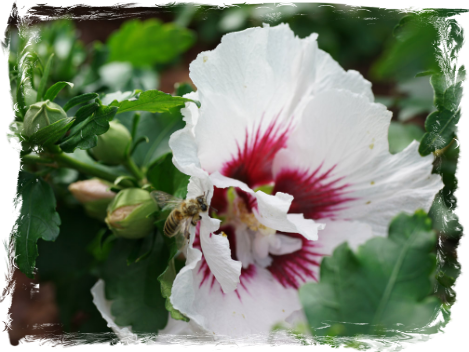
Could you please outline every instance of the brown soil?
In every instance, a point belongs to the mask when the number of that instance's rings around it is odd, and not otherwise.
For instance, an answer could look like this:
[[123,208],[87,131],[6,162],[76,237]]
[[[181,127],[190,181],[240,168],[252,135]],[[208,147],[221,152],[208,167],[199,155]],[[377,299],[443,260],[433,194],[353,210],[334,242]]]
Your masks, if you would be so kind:
[[60,325],[57,308],[55,304],[53,285],[41,283],[37,280],[31,280],[21,273],[11,259],[7,275],[0,277],[0,352],[69,352],[72,344],[65,336]]

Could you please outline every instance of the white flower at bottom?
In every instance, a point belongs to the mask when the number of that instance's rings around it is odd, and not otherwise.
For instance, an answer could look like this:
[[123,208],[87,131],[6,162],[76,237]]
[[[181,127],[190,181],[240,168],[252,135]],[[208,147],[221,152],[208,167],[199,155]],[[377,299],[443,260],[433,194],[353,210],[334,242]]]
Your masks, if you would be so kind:
[[433,156],[419,157],[417,141],[396,156],[389,153],[387,137],[391,114],[383,105],[374,103],[370,83],[354,70],[346,72],[327,54],[317,48],[316,34],[304,39],[297,38],[286,24],[273,27],[253,28],[223,36],[221,43],[215,50],[201,53],[190,67],[190,76],[198,91],[186,96],[201,101],[201,109],[190,103],[182,110],[187,126],[172,135],[170,142],[174,164],[183,172],[192,176],[207,174],[214,187],[211,203],[219,212],[208,214],[221,220],[218,237],[223,232],[228,242],[232,260],[242,263],[240,281],[234,292],[225,292],[220,285],[230,277],[228,267],[214,267],[206,255],[212,256],[201,235],[202,226],[195,233],[185,266],[176,277],[170,299],[173,306],[210,334],[234,336],[267,335],[274,324],[293,316],[301,316],[297,289],[305,282],[318,280],[321,259],[346,240],[353,249],[373,236],[386,236],[389,221],[400,212],[413,212],[420,207],[428,211],[436,192],[443,186],[439,175],[431,175]]

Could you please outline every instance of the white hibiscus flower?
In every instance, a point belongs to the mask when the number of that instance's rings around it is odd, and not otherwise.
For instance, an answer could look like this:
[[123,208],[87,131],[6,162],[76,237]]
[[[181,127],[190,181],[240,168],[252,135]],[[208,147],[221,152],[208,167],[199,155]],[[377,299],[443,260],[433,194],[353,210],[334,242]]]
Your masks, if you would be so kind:
[[198,91],[186,96],[201,101],[201,109],[188,103],[183,111],[187,127],[171,136],[170,142],[174,164],[183,172],[192,176],[188,196],[210,191],[212,205],[218,210],[216,215],[221,221],[204,216],[197,230],[192,233],[185,266],[175,279],[170,300],[174,307],[192,320],[190,324],[172,321],[170,325],[186,330],[195,327],[213,335],[244,336],[255,334],[267,335],[274,324],[295,316],[301,316],[297,290],[303,283],[318,280],[321,259],[346,240],[353,249],[373,236],[386,236],[389,221],[401,211],[412,213],[420,207],[428,212],[435,194],[444,186],[439,175],[431,175],[433,156],[421,157],[415,141],[399,154],[389,154],[387,137],[391,114],[383,105],[375,103],[370,84],[356,71],[344,71],[327,53],[317,48],[316,33],[304,39],[297,38],[286,24],[274,27],[254,28],[225,35],[216,50],[201,53],[190,66],[190,76]]

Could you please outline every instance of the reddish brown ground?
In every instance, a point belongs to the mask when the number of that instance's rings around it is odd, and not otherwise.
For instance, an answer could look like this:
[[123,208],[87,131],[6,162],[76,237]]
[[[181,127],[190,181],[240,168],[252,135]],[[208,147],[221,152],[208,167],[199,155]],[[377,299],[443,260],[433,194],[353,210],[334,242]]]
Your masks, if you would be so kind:
[[7,275],[0,277],[0,352],[70,352],[71,343],[65,336],[59,322],[58,313],[54,298],[54,287],[50,284],[39,283],[39,281],[29,279],[10,261]]

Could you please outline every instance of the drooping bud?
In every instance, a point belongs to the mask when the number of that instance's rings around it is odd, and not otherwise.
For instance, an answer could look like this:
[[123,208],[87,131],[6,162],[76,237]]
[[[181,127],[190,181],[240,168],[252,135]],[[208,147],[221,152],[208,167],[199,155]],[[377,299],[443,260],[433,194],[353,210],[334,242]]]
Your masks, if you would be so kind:
[[115,192],[110,191],[111,184],[99,179],[89,179],[91,180],[79,181],[70,184],[68,188],[73,195],[84,206],[86,213],[91,217],[103,221],[107,214],[107,208],[109,204],[116,195]]
[[29,137],[39,130],[62,119],[67,118],[67,114],[59,105],[48,100],[44,101],[31,104],[28,110],[25,115],[23,123],[23,135]]
[[109,165],[118,165],[124,163],[126,159],[126,152],[131,143],[132,139],[130,134],[126,127],[114,120],[110,122],[110,127],[107,132],[98,136],[98,141],[96,147],[92,148],[90,151],[97,160]]
[[105,220],[108,226],[117,237],[122,237],[130,239],[136,239],[144,237],[152,232],[154,228],[154,219],[151,215],[158,210],[156,204],[147,191],[137,188],[130,188],[120,191],[108,207],[107,216]]

